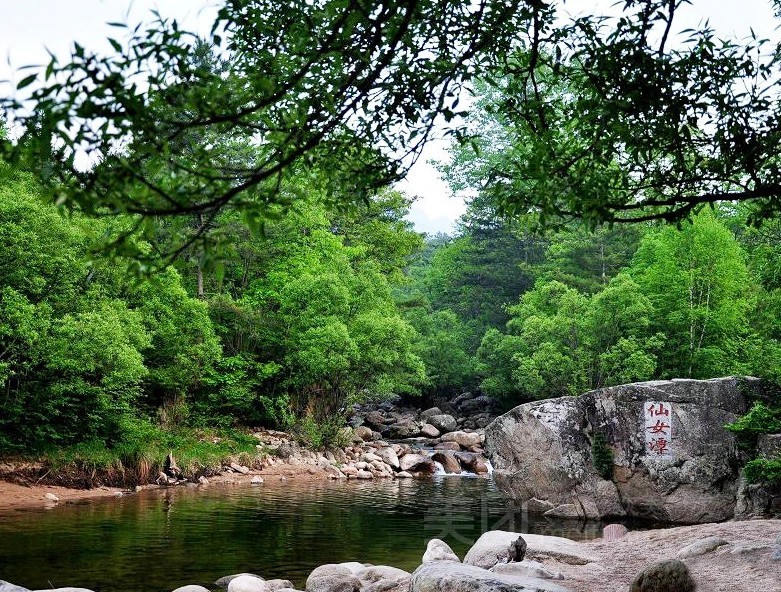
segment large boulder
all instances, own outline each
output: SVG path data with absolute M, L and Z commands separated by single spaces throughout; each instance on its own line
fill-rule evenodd
M 481 444 L 482 439 L 479 433 L 459 431 L 455 431 L 450 433 L 445 434 L 441 437 L 442 442 L 457 442 L 462 448 L 467 449 Z
M 482 395 L 472 399 L 468 399 L 459 404 L 459 410 L 464 414 L 472 414 L 476 412 L 483 411 L 491 407 L 491 401 L 487 396 Z
M 394 469 L 399 469 L 400 465 L 398 456 L 393 448 L 389 447 L 385 447 L 387 448 L 382 448 L 377 451 L 377 455 L 384 463 L 388 465 Z
M 435 473 L 436 468 L 431 458 L 424 454 L 410 453 L 400 457 L 400 467 L 402 471 L 413 472 L 418 472 Z
M 484 458 L 480 455 L 470 452 L 457 452 L 453 455 L 460 463 L 464 470 L 478 474 L 484 474 L 488 473 L 488 466 Z
M 462 471 L 461 464 L 454 454 L 448 451 L 436 451 L 431 457 L 432 461 L 439 462 L 443 467 L 445 473 L 452 474 L 460 474 Z
M 410 420 L 406 420 L 383 427 L 382 434 L 393 439 L 403 439 L 415 437 L 419 435 L 421 426 L 415 422 Z
M 533 498 L 552 504 L 548 515 L 598 518 L 625 515 L 679 523 L 724 521 L 735 516 L 738 471 L 742 459 L 735 437 L 723 427 L 747 411 L 749 394 L 761 391 L 763 384 L 758 379 L 729 377 L 720 379 L 653 381 L 599 389 L 577 397 L 563 397 L 524 404 L 499 417 L 486 428 L 486 445 L 498 485 L 515 501 L 522 504 Z M 607 448 L 608 462 L 612 454 L 612 476 L 609 464 L 598 474 L 593 458 L 592 447 Z M 665 440 L 665 454 L 660 454 L 651 438 L 658 428 L 668 429 L 669 440 Z M 657 425 L 647 423 L 654 412 L 660 414 Z M 660 411 L 659 402 L 666 404 Z
M 568 592 L 565 588 L 546 580 L 533 577 L 501 574 L 496 573 L 477 567 L 449 561 L 437 561 L 421 565 L 412 575 L 410 592 Z
M 452 432 L 456 430 L 458 426 L 455 418 L 448 414 L 440 414 L 438 415 L 434 415 L 427 418 L 427 422 L 432 425 L 442 433 Z
M 420 415 L 421 420 L 425 420 L 430 417 L 443 414 L 443 411 L 438 407 L 432 407 L 422 412 Z

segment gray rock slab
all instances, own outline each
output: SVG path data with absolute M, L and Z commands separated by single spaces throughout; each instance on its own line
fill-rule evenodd
M 532 577 L 546 579 L 563 579 L 564 576 L 559 572 L 551 570 L 541 563 L 530 560 L 524 560 L 520 562 L 501 563 L 496 565 L 490 569 L 491 572 L 504 575 Z
M 711 552 L 722 546 L 729 544 L 726 540 L 716 536 L 712 536 L 698 540 L 682 548 L 678 551 L 677 556 L 680 559 L 695 557 Z
M 411 592 L 569 592 L 564 588 L 547 580 L 531 577 L 499 574 L 471 565 L 447 561 L 436 561 L 419 567 L 412 575 L 411 582 Z
M 560 537 L 529 534 L 522 534 L 527 543 L 526 557 L 530 558 L 547 557 L 553 558 L 563 563 L 580 565 L 598 561 L 595 557 L 575 541 Z M 496 530 L 484 533 L 469 550 L 464 559 L 464 563 L 488 569 L 501 562 L 507 562 L 510 544 L 517 540 L 520 533 Z

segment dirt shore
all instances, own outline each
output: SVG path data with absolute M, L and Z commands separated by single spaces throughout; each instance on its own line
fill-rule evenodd
M 0 479 L 0 511 L 44 508 L 50 508 L 59 504 L 81 503 L 96 499 L 122 496 L 133 491 L 115 487 L 99 487 L 91 489 L 79 489 L 48 485 L 24 485 Z M 284 480 L 301 481 L 328 480 L 328 473 L 319 468 L 308 466 L 278 465 L 265 468 L 261 471 L 253 470 L 246 474 L 234 473 L 225 473 L 208 478 L 208 482 L 214 484 L 250 484 L 253 477 L 260 476 L 265 480 Z M 57 500 L 51 499 L 47 494 L 55 495 Z M 146 489 L 157 486 L 145 486 Z

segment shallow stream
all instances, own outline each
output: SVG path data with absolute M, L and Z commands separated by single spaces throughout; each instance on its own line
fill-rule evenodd
M 509 508 L 491 479 L 439 476 L 429 479 L 358 482 L 270 482 L 260 486 L 177 487 L 43 510 L 7 511 L 0 515 L 0 578 L 32 589 L 78 585 L 101 592 L 169 591 L 186 584 L 210 585 L 219 576 L 240 572 L 252 572 L 267 578 L 286 578 L 302 588 L 308 573 L 317 565 L 355 560 L 412 570 L 419 564 L 428 538 L 443 538 L 460 557 L 485 530 L 497 529 L 558 535 L 576 539 L 593 538 L 600 534 L 599 524 L 527 518 L 523 512 Z

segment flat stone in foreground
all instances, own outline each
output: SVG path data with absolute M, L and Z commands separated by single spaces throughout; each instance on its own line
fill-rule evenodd
M 478 567 L 449 561 L 437 561 L 420 566 L 412 575 L 410 592 L 569 592 L 568 590 L 552 582 L 533 577 L 513 576 L 494 573 Z
M 563 563 L 582 565 L 598 561 L 595 557 L 575 541 L 561 537 L 527 534 L 523 534 L 527 547 L 526 556 L 530 558 L 549 557 Z M 498 563 L 507 561 L 509 553 L 509 546 L 517 540 L 520 533 L 496 530 L 484 533 L 469 550 L 464 559 L 464 563 L 487 569 L 494 567 Z
M 26 588 L 24 588 L 3 580 L 0 580 L 0 592 L 31 592 Z

